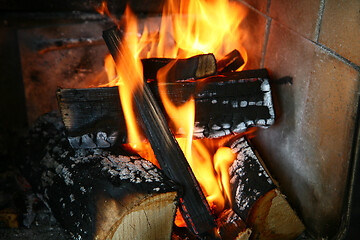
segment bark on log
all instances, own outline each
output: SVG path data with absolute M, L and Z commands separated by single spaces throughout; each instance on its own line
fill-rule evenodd
M 221 59 L 217 62 L 217 71 L 220 73 L 224 73 L 228 72 L 235 71 L 244 64 L 244 60 L 239 51 L 235 49 L 236 50 L 234 50 L 226 55 Z
M 236 159 L 229 170 L 233 209 L 242 219 L 246 220 L 246 224 L 252 229 L 251 239 L 294 239 L 302 233 L 305 229 L 303 224 L 279 190 L 273 181 L 260 157 L 252 148 L 247 139 L 241 137 L 233 142 L 230 146 L 236 154 Z
M 166 92 L 175 105 L 184 104 L 192 94 L 195 100 L 195 119 L 194 138 L 215 138 L 246 131 L 249 127 L 261 127 L 266 128 L 274 123 L 275 117 L 268 74 L 265 69 L 228 73 L 199 80 L 177 83 L 166 83 Z M 107 147 L 114 145 L 116 141 L 120 143 L 126 143 L 126 126 L 121 106 L 117 87 L 111 88 L 67 89 L 58 89 L 57 94 L 58 104 L 73 147 L 78 148 Z M 158 83 L 152 81 L 149 86 L 157 102 L 163 111 L 159 93 Z M 174 128 L 169 117 L 165 115 L 170 127 L 176 135 L 180 131 Z
M 168 177 L 181 186 L 184 190 L 180 200 L 180 211 L 189 228 L 196 234 L 205 234 L 216 226 L 214 219 L 204 195 L 183 153 L 176 140 L 172 134 L 165 119 L 159 107 L 156 102 L 154 97 L 146 82 L 144 82 L 141 89 L 135 89 L 132 93 L 134 99 L 142 120 L 144 128 L 143 129 L 148 139 L 161 168 Z M 124 53 L 119 48 L 121 42 L 121 37 L 114 27 L 103 32 L 103 37 L 115 61 L 120 59 L 116 57 Z M 133 79 L 136 81 L 143 79 Z
M 213 75 L 217 72 L 217 66 L 215 58 L 213 54 L 201 54 L 185 59 L 159 58 L 154 58 L 142 59 L 144 78 L 146 80 L 157 80 L 157 73 L 159 69 L 170 63 L 173 64 L 166 77 L 167 81 L 172 82 L 182 80 L 197 79 L 202 78 Z
M 23 153 L 26 160 L 22 166 L 22 171 L 37 192 L 42 194 L 44 199 L 61 225 L 71 233 L 75 239 L 171 239 L 173 222 L 178 201 L 177 196 L 177 188 L 174 183 L 164 176 L 161 170 L 146 160 L 139 157 L 99 150 L 73 150 L 67 141 L 64 127 L 59 114 L 52 113 L 42 117 L 30 132 L 26 140 Z

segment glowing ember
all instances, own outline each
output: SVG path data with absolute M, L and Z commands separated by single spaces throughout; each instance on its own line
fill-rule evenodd
M 123 54 L 118 58 L 119 65 L 115 67 L 113 60 L 108 56 L 105 60 L 105 68 L 109 77 L 109 86 L 119 86 L 120 96 L 128 130 L 129 145 L 143 157 L 158 165 L 149 144 L 143 141 L 134 114 L 132 102 L 132 92 L 142 84 L 142 66 L 139 59 L 152 57 L 183 58 L 205 53 L 213 53 L 219 59 L 232 50 L 237 48 L 241 53 L 246 64 L 247 58 L 246 52 L 241 45 L 243 36 L 239 26 L 246 14 L 239 4 L 225 0 L 214 0 L 210 1 L 200 0 L 179 1 L 171 0 L 165 3 L 161 25 L 158 32 L 155 33 L 148 31 L 154 27 L 145 22 L 144 31 L 139 38 L 136 19 L 129 9 L 125 10 L 124 25 L 124 39 L 121 47 Z M 229 178 L 227 170 L 235 157 L 230 149 L 224 147 L 210 146 L 199 140 L 192 140 L 195 115 L 195 104 L 192 97 L 183 106 L 175 106 L 166 94 L 161 94 L 161 99 L 167 112 L 177 129 L 181 130 L 183 138 L 177 139 L 210 205 L 215 212 L 221 212 L 230 202 Z M 166 74 L 171 67 L 171 63 L 158 71 L 157 78 L 161 93 L 166 93 L 165 86 Z M 109 14 L 105 3 L 98 12 Z M 175 222 L 181 226 L 185 225 L 179 215 Z

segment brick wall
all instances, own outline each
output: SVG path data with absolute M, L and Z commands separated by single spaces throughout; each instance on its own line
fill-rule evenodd
M 251 34 L 257 38 L 254 44 L 250 41 L 245 44 L 253 61 L 248 68 L 266 67 L 271 73 L 277 106 L 277 123 L 269 129 L 260 131 L 255 139 L 260 152 L 264 157 L 271 172 L 276 176 L 283 190 L 304 221 L 311 234 L 317 237 L 341 237 L 348 225 L 346 215 L 353 162 L 354 133 L 357 128 L 356 123 L 359 95 L 360 47 L 360 1 L 314 0 L 297 1 L 293 0 L 238 0 L 248 11 L 248 15 L 244 20 L 249 27 L 243 27 L 247 35 Z M 292 83 L 277 80 L 288 75 L 293 78 Z

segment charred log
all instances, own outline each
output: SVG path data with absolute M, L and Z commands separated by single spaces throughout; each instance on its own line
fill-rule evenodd
M 158 70 L 168 64 L 173 64 L 166 76 L 167 81 L 172 82 L 182 80 L 197 79 L 202 78 L 213 75 L 217 72 L 217 66 L 215 58 L 213 54 L 201 54 L 185 59 L 158 58 L 150 58 L 141 60 L 143 67 L 143 71 L 145 80 L 156 80 L 157 76 Z
M 218 73 L 223 73 L 228 72 L 235 71 L 244 64 L 244 60 L 239 51 L 235 49 L 236 50 L 234 50 L 226 55 L 221 59 L 217 62 L 217 69 Z
M 236 154 L 236 159 L 229 170 L 232 196 L 233 209 L 242 219 L 246 220 L 247 225 L 253 230 L 251 239 L 294 239 L 304 231 L 304 226 L 285 198 L 280 192 L 269 174 L 264 164 L 256 152 L 252 148 L 247 140 L 243 136 L 233 142 L 230 146 Z
M 194 138 L 214 138 L 228 135 L 234 133 L 241 133 L 252 127 L 267 127 L 273 124 L 275 118 L 269 79 L 266 69 L 228 73 L 199 80 L 176 83 L 165 83 L 166 92 L 175 105 L 180 105 L 188 101 L 190 96 L 194 96 L 195 104 L 195 119 Z M 69 139 L 75 148 L 109 147 L 114 145 L 117 140 L 120 144 L 126 142 L 126 127 L 117 87 L 111 88 L 67 89 L 58 89 L 57 97 L 63 120 L 70 137 Z M 159 84 L 152 81 L 149 86 L 162 110 L 163 108 L 160 97 Z M 173 132 L 177 133 L 179 129 L 175 129 L 169 116 L 165 115 Z
M 141 89 L 137 89 L 132 93 L 144 127 L 144 131 L 149 141 L 161 168 L 167 176 L 184 189 L 181 199 L 180 210 L 189 228 L 196 234 L 204 234 L 215 227 L 215 221 L 204 195 L 180 147 L 172 134 L 164 117 L 151 91 L 146 82 L 144 82 Z M 115 29 L 113 28 L 103 32 L 103 36 L 115 61 L 117 60 L 116 56 L 123 53 L 117 48 L 121 43 L 121 38 Z
M 37 192 L 41 194 L 56 218 L 63 227 L 72 234 L 75 239 L 116 239 L 120 236 L 126 236 L 130 239 L 170 239 L 172 232 L 172 223 L 175 215 L 177 203 L 177 186 L 164 176 L 161 170 L 148 161 L 139 157 L 126 154 L 120 154 L 99 150 L 83 150 L 73 151 L 66 138 L 65 130 L 59 115 L 53 113 L 44 116 L 38 121 L 27 137 L 24 147 L 25 162 L 22 168 L 24 174 Z

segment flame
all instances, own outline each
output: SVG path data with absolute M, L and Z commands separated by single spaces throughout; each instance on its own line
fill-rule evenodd
M 240 25 L 246 14 L 245 10 L 235 1 L 221 0 L 192 0 L 186 1 L 170 0 L 165 2 L 161 24 L 157 32 L 151 32 L 152 26 L 145 23 L 143 32 L 139 38 L 137 34 L 137 22 L 135 17 L 127 7 L 124 20 L 126 25 L 125 36 L 121 49 L 123 53 L 117 61 L 119 63 L 115 68 L 113 59 L 106 57 L 105 62 L 105 68 L 109 76 L 109 86 L 119 86 L 119 92 L 128 130 L 129 145 L 141 156 L 158 165 L 149 143 L 142 141 L 142 134 L 139 130 L 132 106 L 132 95 L 143 83 L 142 68 L 140 58 L 160 57 L 173 58 L 184 58 L 203 53 L 213 53 L 218 60 L 233 49 L 238 49 L 247 63 L 247 55 L 245 50 L 242 46 L 242 42 L 245 37 L 241 31 Z M 166 75 L 174 62 L 159 70 L 157 77 L 160 96 L 166 111 L 178 132 L 182 137 L 177 139 L 210 205 L 215 212 L 220 212 L 231 204 L 228 169 L 235 157 L 229 148 L 220 147 L 216 144 L 209 145 L 205 140 L 193 140 L 193 130 L 195 118 L 195 101 L 191 96 L 185 104 L 176 107 L 166 93 Z M 185 226 L 182 218 L 178 215 L 175 222 L 178 226 Z M 104 3 L 99 11 L 111 16 Z
M 115 84 L 119 89 L 119 93 L 127 128 L 129 142 L 134 150 L 138 148 L 137 147 L 142 145 L 141 135 L 138 126 L 134 111 L 132 95 L 137 91 L 140 91 L 143 83 L 143 71 L 141 62 L 138 55 L 139 44 L 137 36 L 137 21 L 135 15 L 131 12 L 130 8 L 126 8 L 124 15 L 125 15 L 125 24 L 124 28 L 127 36 L 123 38 L 118 59 L 115 61 L 120 63 L 116 65 L 117 80 Z M 106 66 L 108 74 L 115 74 L 115 72 L 111 66 Z

